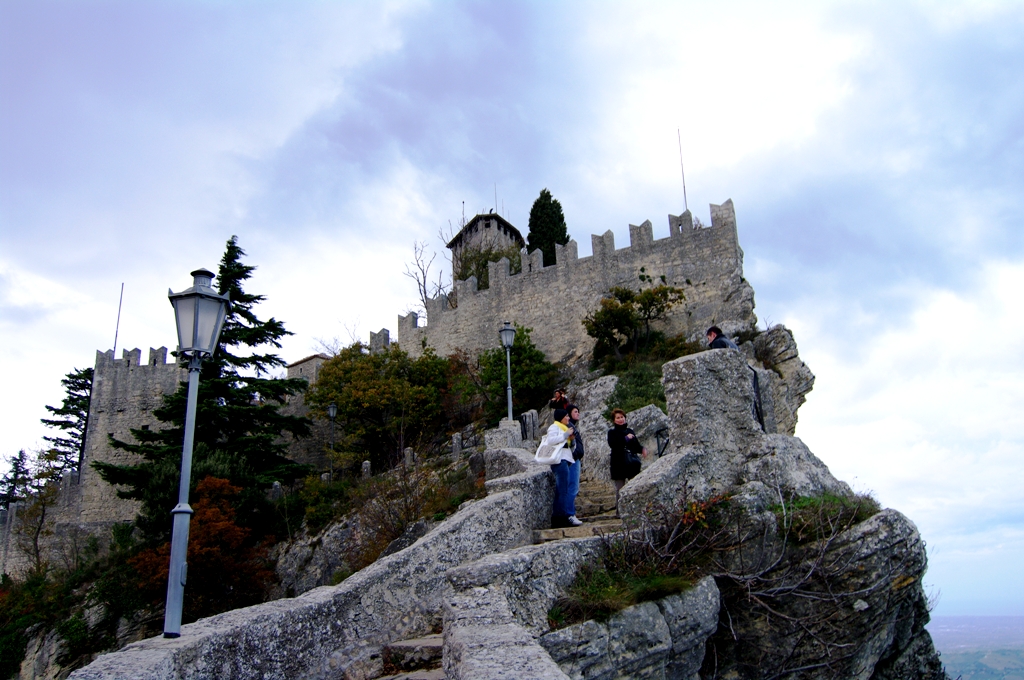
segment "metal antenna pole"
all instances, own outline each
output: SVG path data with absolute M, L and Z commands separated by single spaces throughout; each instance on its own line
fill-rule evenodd
M 115 360 L 116 358 L 116 350 L 118 338 L 120 317 L 122 308 L 123 296 L 124 283 L 122 281 L 119 301 L 119 305 L 118 309 L 117 320 L 115 330 L 114 348 L 113 350 Z
M 683 165 L 683 159 L 681 147 L 681 133 L 679 128 L 677 128 L 677 136 L 679 144 L 679 149 L 681 170 L 682 176 L 684 195 L 684 208 L 688 211 L 688 204 L 686 192 L 685 177 L 685 173 Z

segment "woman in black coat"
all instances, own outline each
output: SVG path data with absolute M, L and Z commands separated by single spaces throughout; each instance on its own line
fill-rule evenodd
M 628 479 L 635 477 L 640 471 L 639 466 L 636 462 L 630 463 L 627 457 L 627 450 L 642 456 L 647 456 L 646 449 L 641 445 L 633 430 L 627 427 L 625 411 L 619 409 L 613 409 L 614 427 L 608 431 L 607 440 L 611 450 L 610 463 L 610 475 L 615 487 L 615 499 L 617 508 L 620 491 Z

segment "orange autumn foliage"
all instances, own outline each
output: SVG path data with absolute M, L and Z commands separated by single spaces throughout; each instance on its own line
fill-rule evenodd
M 268 560 L 268 548 L 264 544 L 252 545 L 248 542 L 250 531 L 237 525 L 232 501 L 242 490 L 225 479 L 208 476 L 197 484 L 190 528 L 187 558 L 188 580 L 184 596 L 183 620 L 187 622 L 225 611 L 261 602 L 275 575 Z M 130 561 L 140 576 L 140 584 L 146 598 L 156 607 L 165 601 L 169 566 L 170 542 L 157 547 L 143 550 Z

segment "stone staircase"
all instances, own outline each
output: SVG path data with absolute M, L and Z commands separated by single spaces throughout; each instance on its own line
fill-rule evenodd
M 444 680 L 446 676 L 441 666 L 442 659 L 443 637 L 440 633 L 418 638 L 393 642 L 386 645 L 383 651 L 384 672 L 392 674 L 382 676 L 377 680 Z
M 585 523 L 578 527 L 533 530 L 533 543 L 542 543 L 569 538 L 579 538 L 616 532 L 621 529 L 622 524 L 616 513 L 613 487 L 606 482 L 590 481 L 581 481 L 580 491 L 576 500 L 577 517 Z

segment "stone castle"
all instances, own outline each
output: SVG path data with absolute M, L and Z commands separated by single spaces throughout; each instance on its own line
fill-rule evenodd
M 476 277 L 454 282 L 453 296 L 442 294 L 426 303 L 426 325 L 420 325 L 416 312 L 398 317 L 398 339 L 404 349 L 417 356 L 427 345 L 443 356 L 459 348 L 474 353 L 499 346 L 497 331 L 505 320 L 533 329 L 532 340 L 552 361 L 570 363 L 591 353 L 594 344 L 581 323 L 613 286 L 638 287 L 641 269 L 656 279 L 664 275 L 668 284 L 683 289 L 686 302 L 672 310 L 663 330 L 697 339 L 712 324 L 731 334 L 755 326 L 753 290 L 743 277 L 743 254 L 739 244 L 735 212 L 731 199 L 720 205 L 711 205 L 711 227 L 696 226 L 690 212 L 668 217 L 669 237 L 655 240 L 651 221 L 630 226 L 630 246 L 616 250 L 613 231 L 591 236 L 593 255 L 580 258 L 575 240 L 556 248 L 556 265 L 544 267 L 541 250 L 523 254 L 522 272 L 512 276 L 507 258 L 489 265 L 489 289 L 478 291 Z M 494 215 L 475 217 L 453 241 L 483 222 Z
M 651 221 L 630 226 L 630 246 L 616 250 L 612 231 L 592 236 L 593 255 L 579 258 L 575 240 L 556 248 L 556 265 L 544 267 L 541 250 L 523 254 L 523 272 L 510 276 L 508 259 L 489 264 L 490 288 L 478 291 L 476 277 L 454 282 L 454 295 L 441 295 L 427 303 L 425 326 L 414 313 L 398 317 L 398 342 L 415 357 L 429 346 L 442 356 L 459 349 L 474 353 L 498 346 L 497 330 L 505 320 L 533 329 L 532 340 L 551 360 L 571 363 L 587 355 L 594 347 L 581 322 L 613 285 L 637 287 L 641 270 L 684 290 L 686 301 L 672 310 L 663 330 L 697 337 L 713 323 L 732 333 L 755 325 L 753 290 L 744 278 L 734 207 L 730 200 L 711 207 L 711 225 L 703 228 L 688 211 L 668 217 L 669 237 L 654 240 Z M 80 475 L 67 475 L 62 484 L 47 549 L 55 559 L 62 545 L 81 536 L 107 534 L 112 525 L 135 518 L 139 503 L 121 499 L 90 465 L 96 461 L 126 463 L 134 455 L 111 447 L 109 437 L 131 442 L 131 430 L 160 426 L 151 412 L 188 377 L 163 347 L 151 348 L 144 364 L 140 349 L 126 350 L 118 360 L 111 351 L 97 352 L 88 425 Z M 497 214 L 477 215 L 447 244 L 456 259 L 466 246 L 523 247 L 526 243 L 517 229 Z M 15 536 L 18 519 L 18 503 L 0 516 L 0 573 L 21 574 L 30 565 Z M 290 456 L 297 461 L 324 468 L 327 427 L 317 422 L 310 438 L 288 441 Z M 314 381 L 325 356 L 316 353 L 288 365 L 288 377 Z M 370 349 L 376 351 L 391 342 L 388 329 L 371 334 Z M 306 414 L 300 398 L 284 406 L 287 413 Z

